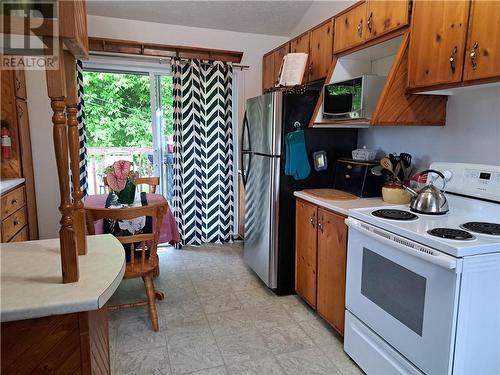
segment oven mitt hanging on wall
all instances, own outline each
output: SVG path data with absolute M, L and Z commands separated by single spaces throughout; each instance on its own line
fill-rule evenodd
M 308 177 L 311 170 L 307 154 L 305 143 L 305 135 L 303 130 L 297 130 L 287 134 L 285 138 L 286 155 L 285 168 L 285 175 L 293 176 L 295 180 L 302 180 Z

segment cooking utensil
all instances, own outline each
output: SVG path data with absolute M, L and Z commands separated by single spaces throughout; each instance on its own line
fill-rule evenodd
M 388 155 L 389 159 L 391 162 L 393 166 L 393 170 L 395 168 L 399 160 L 399 158 L 396 154 L 392 153 Z
M 400 173 L 403 166 L 403 163 L 400 161 L 398 161 L 394 169 L 394 174 L 399 177 L 400 177 Z
M 406 168 L 410 167 L 412 160 L 412 155 L 407 153 L 400 153 L 399 157 L 400 159 L 403 163 L 404 167 L 406 167 Z
M 382 170 L 383 172 L 383 167 L 380 165 L 371 168 L 371 173 L 376 176 L 381 176 L 383 175 Z
M 413 197 L 410 206 L 411 211 L 424 214 L 429 214 L 438 215 L 447 213 L 449 209 L 448 203 L 445 194 L 431 182 L 418 191 L 418 192 L 410 188 L 405 186 L 405 188 Z M 443 190 L 446 183 L 445 177 L 440 171 L 430 169 L 422 172 L 420 174 L 436 173 L 440 177 L 443 179 Z
M 380 160 L 380 164 L 383 168 L 388 170 L 392 172 L 393 172 L 393 168 L 394 168 L 392 163 L 390 159 L 386 157 L 385 157 Z

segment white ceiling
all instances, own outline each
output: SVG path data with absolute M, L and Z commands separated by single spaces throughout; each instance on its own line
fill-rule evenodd
M 87 5 L 88 14 L 120 18 L 188 26 L 251 33 L 284 36 L 289 36 L 295 26 L 310 7 L 313 1 L 180 1 L 160 0 L 154 1 L 115 1 L 88 0 Z

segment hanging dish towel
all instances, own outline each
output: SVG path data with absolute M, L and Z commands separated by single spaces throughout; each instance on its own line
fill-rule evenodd
M 285 168 L 285 175 L 293 176 L 295 180 L 302 180 L 308 177 L 311 170 L 307 154 L 305 143 L 305 135 L 303 130 L 297 130 L 287 134 L 285 138 L 285 149 L 286 153 Z

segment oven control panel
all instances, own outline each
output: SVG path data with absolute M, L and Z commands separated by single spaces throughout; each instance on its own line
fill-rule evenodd
M 473 197 L 491 200 L 500 202 L 500 166 L 462 163 L 456 163 L 436 162 L 431 164 L 430 168 L 441 171 L 445 176 L 447 181 L 445 191 L 451 192 Z M 434 174 L 428 174 L 434 179 L 439 178 Z M 441 185 L 436 182 L 437 187 Z

